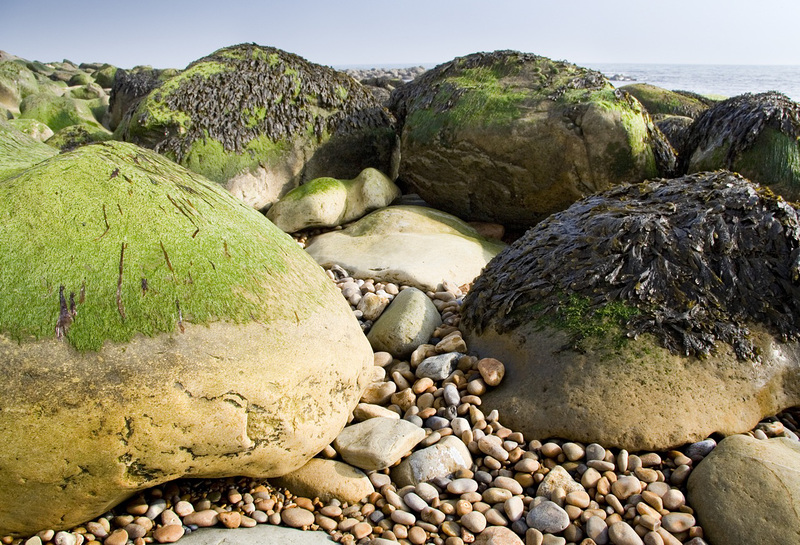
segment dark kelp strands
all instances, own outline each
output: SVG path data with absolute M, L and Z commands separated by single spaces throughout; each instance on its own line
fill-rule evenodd
M 465 301 L 463 322 L 480 333 L 491 326 L 503 333 L 525 321 L 558 316 L 562 306 L 572 296 L 588 298 L 591 311 L 619 301 L 639 310 L 624 326 L 630 330 L 629 336 L 647 332 L 655 334 L 673 352 L 700 356 L 712 352 L 717 340 L 731 344 L 740 358 L 757 358 L 749 339 L 748 322 L 762 323 L 782 339 L 796 339 L 800 332 L 796 318 L 800 313 L 800 231 L 796 209 L 769 191 L 727 171 L 691 175 L 673 180 L 656 180 L 620 187 L 582 200 L 534 227 L 490 262 Z

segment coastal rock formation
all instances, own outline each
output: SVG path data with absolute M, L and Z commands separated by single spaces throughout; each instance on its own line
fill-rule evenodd
M 484 405 L 500 409 L 505 424 L 537 438 L 555 436 L 622 447 L 630 450 L 663 449 L 704 438 L 714 431 L 727 434 L 749 430 L 761 418 L 800 402 L 798 327 L 795 317 L 800 311 L 800 226 L 796 210 L 780 198 L 737 175 L 723 171 L 620 187 L 585 199 L 531 229 L 489 264 L 465 299 L 461 326 L 470 349 L 505 362 L 507 379 L 484 397 Z
M 91 108 L 102 105 L 88 100 L 84 100 L 55 95 L 48 93 L 38 93 L 27 97 L 20 103 L 20 119 L 35 119 L 46 124 L 54 133 L 68 126 L 83 124 L 99 129 L 104 129 Z M 105 106 L 100 109 L 105 110 Z
M 23 98 L 29 95 L 36 94 L 39 90 L 38 82 L 33 72 L 27 67 L 22 59 L 15 58 L 7 60 L 0 61 L 0 105 L 10 111 L 15 113 L 19 113 L 19 106 Z
M 636 100 L 614 88 L 599 72 L 525 53 L 502 51 L 471 54 L 438 66 L 393 92 L 393 109 L 402 123 L 399 177 L 431 205 L 466 219 L 527 227 L 564 208 L 580 198 L 623 182 L 637 181 L 673 170 L 674 152 Z
M 690 173 L 723 168 L 738 172 L 756 182 L 765 185 L 788 200 L 798 200 L 800 196 L 800 105 L 776 91 L 758 94 L 746 94 L 731 98 L 704 112 L 691 127 L 681 158 L 682 172 Z
M 243 201 L 258 209 L 265 208 L 302 182 L 323 176 L 351 179 L 368 166 L 388 173 L 396 137 L 391 114 L 365 89 L 353 79 L 328 67 L 313 64 L 296 55 L 273 48 L 242 44 L 221 49 L 189 65 L 187 69 L 148 94 L 117 130 L 124 140 L 155 149 L 181 164 L 223 185 Z
M 653 117 L 656 125 L 666 137 L 674 149 L 680 154 L 685 148 L 690 128 L 694 121 L 692 118 L 678 115 L 657 115 Z
M 47 140 L 46 144 L 61 151 L 69 151 L 82 146 L 97 142 L 106 141 L 112 139 L 112 134 L 105 129 L 85 124 L 80 124 L 76 125 L 71 125 L 60 130 Z
M 377 281 L 411 285 L 425 291 L 436 290 L 437 286 L 446 280 L 458 286 L 471 282 L 488 262 L 505 246 L 501 243 L 487 240 L 480 236 L 473 228 L 452 215 L 429 208 L 414 206 L 391 206 L 371 213 L 344 229 L 325 233 L 309 240 L 306 250 L 323 268 L 336 264 L 348 271 L 356 278 L 373 278 Z
M 328 177 L 314 179 L 289 192 L 268 210 L 267 216 L 276 226 L 289 233 L 312 227 L 333 227 L 351 222 L 374 210 L 388 206 L 401 194 L 400 189 L 384 174 L 373 168 L 366 168 L 353 180 L 339 180 Z
M 780 437 L 762 441 L 746 435 L 734 435 L 724 439 L 698 466 L 691 474 L 688 484 L 689 499 L 703 527 L 706 538 L 710 543 L 757 543 L 767 545 L 780 545 L 800 542 L 800 442 Z M 770 528 L 769 532 L 762 533 L 755 538 L 752 531 L 755 527 Z
M 651 116 L 659 115 L 673 115 L 696 118 L 703 112 L 709 108 L 709 100 L 692 93 L 672 91 L 648 84 L 642 83 L 623 85 L 620 90 L 628 93 L 635 97 L 645 108 Z
M 53 136 L 54 132 L 45 124 L 39 121 L 32 119 L 9 119 L 8 124 L 30 137 L 38 141 L 43 142 Z
M 56 154 L 56 150 L 34 138 L 20 131 L 9 121 L 0 118 L 0 180 L 14 175 Z
M 137 105 L 139 100 L 161 85 L 167 77 L 163 77 L 158 70 L 140 70 L 136 71 L 116 70 L 110 92 L 109 111 L 107 123 L 111 130 L 115 130 L 120 124 L 124 116 L 133 106 Z
M 67 528 L 99 515 L 140 490 L 181 477 L 278 476 L 300 467 L 335 438 L 362 395 L 362 376 L 373 364 L 372 350 L 338 289 L 290 237 L 212 182 L 152 152 L 126 143 L 93 144 L 52 158 L 0 183 L 0 273 L 4 290 L 0 302 L 0 373 L 0 434 L 4 455 L 0 470 L 0 533 L 30 535 L 45 528 Z

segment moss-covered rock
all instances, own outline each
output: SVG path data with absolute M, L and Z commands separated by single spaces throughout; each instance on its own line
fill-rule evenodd
M 267 216 L 275 225 L 289 233 L 312 227 L 335 227 L 355 220 L 374 210 L 388 206 L 401 194 L 400 190 L 386 175 L 375 169 L 369 167 L 352 180 L 340 180 L 328 177 L 314 179 L 291 191 L 269 209 Z
M 60 96 L 56 96 L 48 93 L 39 93 L 25 98 L 20 105 L 20 119 L 35 119 L 44 123 L 56 132 L 70 125 L 85 124 L 101 128 L 101 124 L 97 120 L 92 109 L 93 104 L 88 101 Z
M 29 95 L 36 94 L 39 90 L 39 86 L 35 76 L 27 67 L 23 61 L 17 61 L 8 60 L 4 61 L 0 61 L 0 105 L 13 112 L 19 112 L 21 100 Z
M 97 84 L 103 88 L 108 88 L 112 87 L 118 68 L 109 64 L 104 64 L 91 74 Z
M 690 94 L 667 90 L 653 85 L 642 83 L 637 83 L 620 87 L 620 89 L 634 96 L 652 116 L 659 114 L 674 115 L 695 118 L 708 108 L 708 104 L 697 97 Z
M 60 130 L 46 140 L 46 144 L 61 151 L 68 151 L 86 145 L 93 143 L 106 141 L 112 139 L 112 133 L 105 128 L 84 124 L 77 124 L 68 126 Z
M 46 124 L 34 119 L 9 119 L 8 123 L 13 127 L 34 139 L 43 142 L 52 137 L 54 133 Z
M 56 154 L 55 150 L 29 135 L 22 132 L 9 122 L 0 118 L 0 180 L 10 177 Z
M 66 94 L 69 98 L 74 98 L 86 100 L 99 99 L 97 98 L 107 97 L 105 92 L 97 83 L 90 83 L 72 88 L 70 88 Z
M 363 392 L 358 378 L 372 363 L 372 352 L 346 302 L 320 268 L 288 236 L 210 181 L 152 152 L 124 142 L 95 144 L 57 156 L 0 183 L 0 344 L 0 439 L 5 446 L 0 472 L 0 533 L 32 534 L 41 529 L 70 527 L 97 516 L 142 489 L 180 477 L 279 476 L 300 467 L 337 435 Z
M 117 131 L 122 139 L 155 149 L 182 164 L 224 185 L 235 195 L 256 208 L 265 207 L 302 182 L 323 176 L 351 178 L 368 166 L 387 172 L 395 139 L 392 116 L 355 80 L 330 68 L 310 63 L 298 56 L 274 48 L 243 44 L 222 49 L 189 65 L 187 69 L 148 94 Z
M 79 71 L 74 74 L 67 82 L 69 86 L 84 86 L 96 83 L 92 77 L 89 73 L 83 71 Z
M 436 67 L 393 93 L 394 111 L 403 124 L 399 176 L 432 205 L 469 220 L 488 221 L 527 227 L 586 195 L 622 182 L 638 181 L 672 169 L 674 152 L 636 100 L 618 91 L 598 72 L 526 53 L 503 51 L 465 56 Z
M 800 105 L 780 93 L 771 92 L 758 94 L 744 94 L 727 100 L 708 110 L 696 120 L 688 134 L 681 160 L 683 171 L 690 173 L 723 168 L 739 172 L 754 181 L 767 186 L 785 198 L 793 201 L 800 200 Z
M 555 436 L 636 450 L 667 448 L 705 438 L 712 432 L 735 433 L 751 429 L 760 419 L 800 402 L 800 325 L 795 318 L 800 312 L 800 224 L 797 210 L 766 189 L 730 172 L 720 171 L 620 187 L 586 198 L 537 225 L 493 260 L 475 282 L 463 305 L 461 326 L 470 349 L 505 362 L 507 375 L 502 386 L 483 398 L 485 405 L 498 408 L 506 425 L 535 437 Z

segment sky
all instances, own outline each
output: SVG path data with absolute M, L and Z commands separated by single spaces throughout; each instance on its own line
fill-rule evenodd
M 800 16 L 800 3 L 796 0 L 623 0 L 324 0 L 223 0 L 0 0 L 0 50 L 34 61 L 106 62 L 125 68 L 141 65 L 180 68 L 222 47 L 247 42 L 280 48 L 319 64 L 335 66 L 433 65 L 475 52 L 512 49 L 576 63 L 755 64 L 800 65 L 800 34 L 796 29 Z

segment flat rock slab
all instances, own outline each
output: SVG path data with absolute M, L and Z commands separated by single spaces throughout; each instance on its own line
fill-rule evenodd
M 328 545 L 333 542 L 327 533 L 318 531 L 306 531 L 271 525 L 258 525 L 252 528 L 227 529 L 217 528 L 207 528 L 196 531 L 181 538 L 180 543 L 184 545 Z

